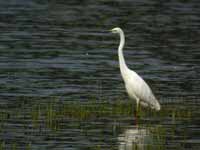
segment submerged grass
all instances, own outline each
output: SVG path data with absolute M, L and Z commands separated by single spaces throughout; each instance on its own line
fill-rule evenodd
M 135 115 L 135 104 L 133 101 L 117 100 L 112 102 L 104 100 L 93 100 L 86 102 L 62 102 L 55 98 L 51 98 L 53 99 L 42 101 L 43 100 L 34 101 L 34 104 L 27 103 L 20 105 L 22 107 L 14 109 L 14 112 L 9 112 L 5 110 L 0 110 L 0 131 L 2 130 L 2 126 L 5 121 L 9 119 L 17 119 L 25 117 L 30 117 L 31 120 L 34 127 L 39 127 L 40 124 L 45 122 L 46 126 L 50 128 L 57 129 L 60 121 L 67 119 L 79 120 L 79 121 L 96 119 L 101 118 L 105 118 L 105 117 L 109 118 L 130 117 L 134 119 Z M 140 118 L 141 123 L 142 123 L 150 118 L 154 120 L 161 121 L 164 119 L 168 119 L 174 123 L 178 120 L 190 121 L 193 116 L 194 109 L 192 109 L 185 107 L 177 107 L 172 104 L 168 105 L 163 105 L 161 111 L 157 112 L 149 109 L 145 109 L 141 108 L 138 114 Z
M 61 102 L 57 100 L 53 100 L 47 104 L 43 103 L 33 105 L 31 111 L 31 117 L 34 125 L 37 126 L 37 125 L 41 120 L 45 120 L 46 125 L 51 128 L 55 129 L 58 128 L 58 125 L 61 120 L 68 119 L 72 119 L 81 121 L 85 120 L 89 120 L 107 117 L 109 118 L 130 117 L 134 118 L 135 116 L 135 105 L 133 101 L 125 101 L 119 100 L 114 102 L 102 101 L 95 101 L 93 100 L 86 103 L 77 102 L 73 102 L 61 103 Z M 192 116 L 192 114 L 191 110 L 182 108 L 178 109 L 178 108 L 174 109 L 169 106 L 164 106 L 162 110 L 158 112 L 148 109 L 143 109 L 138 112 L 139 119 L 141 122 L 147 120 L 152 117 L 154 121 L 156 120 L 158 121 L 163 119 L 161 118 L 167 119 L 165 118 L 169 119 L 174 122 L 178 119 L 186 120 L 190 120 Z
M 41 108 L 45 108 L 44 106 L 39 105 L 39 107 L 34 107 L 36 108 L 32 113 L 32 119 L 34 123 L 35 123 L 39 122 L 37 120 L 42 118 L 43 116 L 45 119 L 45 123 L 46 121 L 47 126 L 55 129 L 58 128 L 58 123 L 60 120 L 67 119 L 72 119 L 81 121 L 86 120 L 90 120 L 105 117 L 113 117 L 113 116 L 117 117 L 128 116 L 132 116 L 133 114 L 132 103 L 119 101 L 118 103 L 100 102 L 102 103 L 92 101 L 92 102 L 81 104 L 83 103 L 69 103 L 61 104 L 61 105 L 56 102 L 52 102 L 48 104 L 45 109 L 41 109 Z
M 52 99 L 49 103 L 39 101 L 33 104 L 27 103 L 22 105 L 22 111 L 16 111 L 17 109 L 13 110 L 16 112 L 7 112 L 3 110 L 0 111 L 0 133 L 3 128 L 3 124 L 10 119 L 14 120 L 19 119 L 25 119 L 22 117 L 29 117 L 32 122 L 33 128 L 41 129 L 41 127 L 50 129 L 55 131 L 61 128 L 63 122 L 72 120 L 75 121 L 91 121 L 103 118 L 118 119 L 126 117 L 132 122 L 131 120 L 134 119 L 135 105 L 134 101 L 128 101 L 118 100 L 113 102 L 105 101 L 93 100 L 86 102 L 66 102 L 64 103 L 56 99 Z M 165 142 L 167 134 L 173 135 L 175 135 L 176 125 L 175 125 L 177 120 L 186 121 L 190 121 L 193 116 L 193 110 L 187 107 L 171 107 L 171 105 L 164 105 L 161 111 L 157 112 L 153 111 L 153 110 L 141 108 L 138 115 L 140 119 L 139 124 L 143 125 L 154 135 L 154 139 L 158 142 L 155 143 L 161 143 L 156 148 L 151 145 L 147 145 L 145 149 L 164 149 Z M 159 126 L 159 122 L 161 122 L 164 120 L 171 121 L 170 130 L 163 127 L 164 126 Z M 5 142 L 0 140 L 0 150 L 5 148 Z M 17 149 L 15 148 L 19 146 L 15 142 L 12 146 L 12 149 Z M 154 122 L 153 124 L 158 123 L 158 126 L 152 128 L 152 121 Z M 26 145 L 26 149 L 31 149 L 31 144 Z M 137 145 L 132 149 L 138 149 Z M 100 147 L 96 147 L 96 149 L 101 149 Z
M 2 128 L 1 126 L 4 122 L 10 118 L 10 119 L 14 120 L 15 118 L 19 118 L 27 116 L 31 119 L 34 127 L 38 127 L 41 123 L 45 123 L 47 127 L 55 129 L 59 128 L 59 122 L 66 119 L 71 119 L 79 121 L 88 120 L 92 120 L 102 118 L 113 118 L 117 119 L 118 118 L 129 117 L 134 120 L 135 114 L 135 103 L 132 101 L 117 100 L 112 102 L 104 100 L 98 101 L 100 100 L 93 100 L 86 102 L 63 102 L 55 98 L 45 101 L 39 100 L 32 104 L 28 103 L 24 103 L 20 106 L 23 108 L 15 108 L 13 113 L 11 110 L 10 112 L 3 110 L 0 111 L 0 132 Z M 139 110 L 138 114 L 140 122 L 138 123 L 143 123 L 148 122 L 152 120 L 157 122 L 161 121 L 165 119 L 172 121 L 170 122 L 175 122 L 178 120 L 190 121 L 194 114 L 193 112 L 194 110 L 187 107 L 177 107 L 170 105 L 163 105 L 161 111 L 157 112 L 153 110 L 142 108 Z

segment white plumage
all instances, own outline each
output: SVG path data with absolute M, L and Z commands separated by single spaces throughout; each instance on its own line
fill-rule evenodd
M 139 104 L 145 107 L 149 107 L 158 111 L 161 109 L 159 102 L 158 102 L 149 86 L 148 85 L 137 73 L 129 69 L 126 64 L 124 58 L 123 53 L 123 49 L 125 42 L 125 38 L 124 33 L 119 27 L 111 29 L 112 33 L 116 33 L 120 35 L 120 43 L 118 49 L 119 62 L 121 74 L 124 81 L 127 92 L 130 97 L 131 98 L 136 100 L 137 106 L 137 110 L 139 105 Z

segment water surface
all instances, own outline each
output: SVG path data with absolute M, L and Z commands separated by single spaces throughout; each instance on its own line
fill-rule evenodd
M 178 0 L 166 2 L 159 2 L 152 0 L 123 0 L 114 0 L 80 1 L 76 0 L 60 1 L 14 0 L 0 1 L 0 113 L 0 149 L 67 149 L 71 150 L 82 149 L 156 149 L 180 149 L 195 150 L 200 147 L 199 116 L 200 67 L 200 39 L 200 3 L 194 0 L 190 1 L 184 1 Z M 163 108 L 161 112 L 141 117 L 139 128 L 134 125 L 135 118 L 132 112 L 117 105 L 117 109 L 122 113 L 112 112 L 116 103 L 129 103 L 122 79 L 119 72 L 117 50 L 119 40 L 117 36 L 110 34 L 108 30 L 119 25 L 126 33 L 126 45 L 124 51 L 126 60 L 129 67 L 139 73 L 151 87 Z M 92 105 L 88 111 L 87 105 Z M 77 109 L 77 113 L 72 111 Z

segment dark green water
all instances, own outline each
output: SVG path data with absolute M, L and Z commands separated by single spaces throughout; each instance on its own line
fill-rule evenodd
M 156 150 L 200 150 L 200 106 L 200 30 L 200 1 L 190 0 L 159 1 L 151 0 L 68 0 L 40 0 L 8 0 L 0 2 L 0 150 L 4 149 L 63 150 L 131 150 L 135 149 Z M 126 45 L 124 51 L 126 60 L 129 67 L 139 73 L 152 88 L 163 109 L 158 113 L 151 112 L 144 110 L 139 122 L 139 128 L 134 125 L 135 118 L 133 114 L 134 104 L 130 104 L 119 72 L 117 50 L 119 39 L 114 35 L 110 34 L 108 30 L 119 25 L 126 33 Z

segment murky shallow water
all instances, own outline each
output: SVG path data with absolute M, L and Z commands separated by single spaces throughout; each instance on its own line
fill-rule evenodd
M 9 1 L 0 2 L 0 103 L 0 149 L 110 149 L 118 149 L 122 150 L 137 149 L 188 149 L 197 150 L 200 146 L 199 109 L 200 103 L 199 99 L 200 83 L 199 73 L 200 55 L 200 28 L 200 3 L 195 1 L 186 1 L 158 2 L 152 0 L 134 1 L 128 0 L 122 1 L 118 0 L 78 1 L 55 1 L 19 0 Z M 134 126 L 133 105 L 127 110 L 128 98 L 119 72 L 117 52 L 118 38 L 106 31 L 118 25 L 125 30 L 126 38 L 126 46 L 124 51 L 127 62 L 130 68 L 136 71 L 149 83 L 164 109 L 159 113 L 147 112 L 141 116 L 139 127 Z M 115 106 L 119 102 L 124 105 Z

